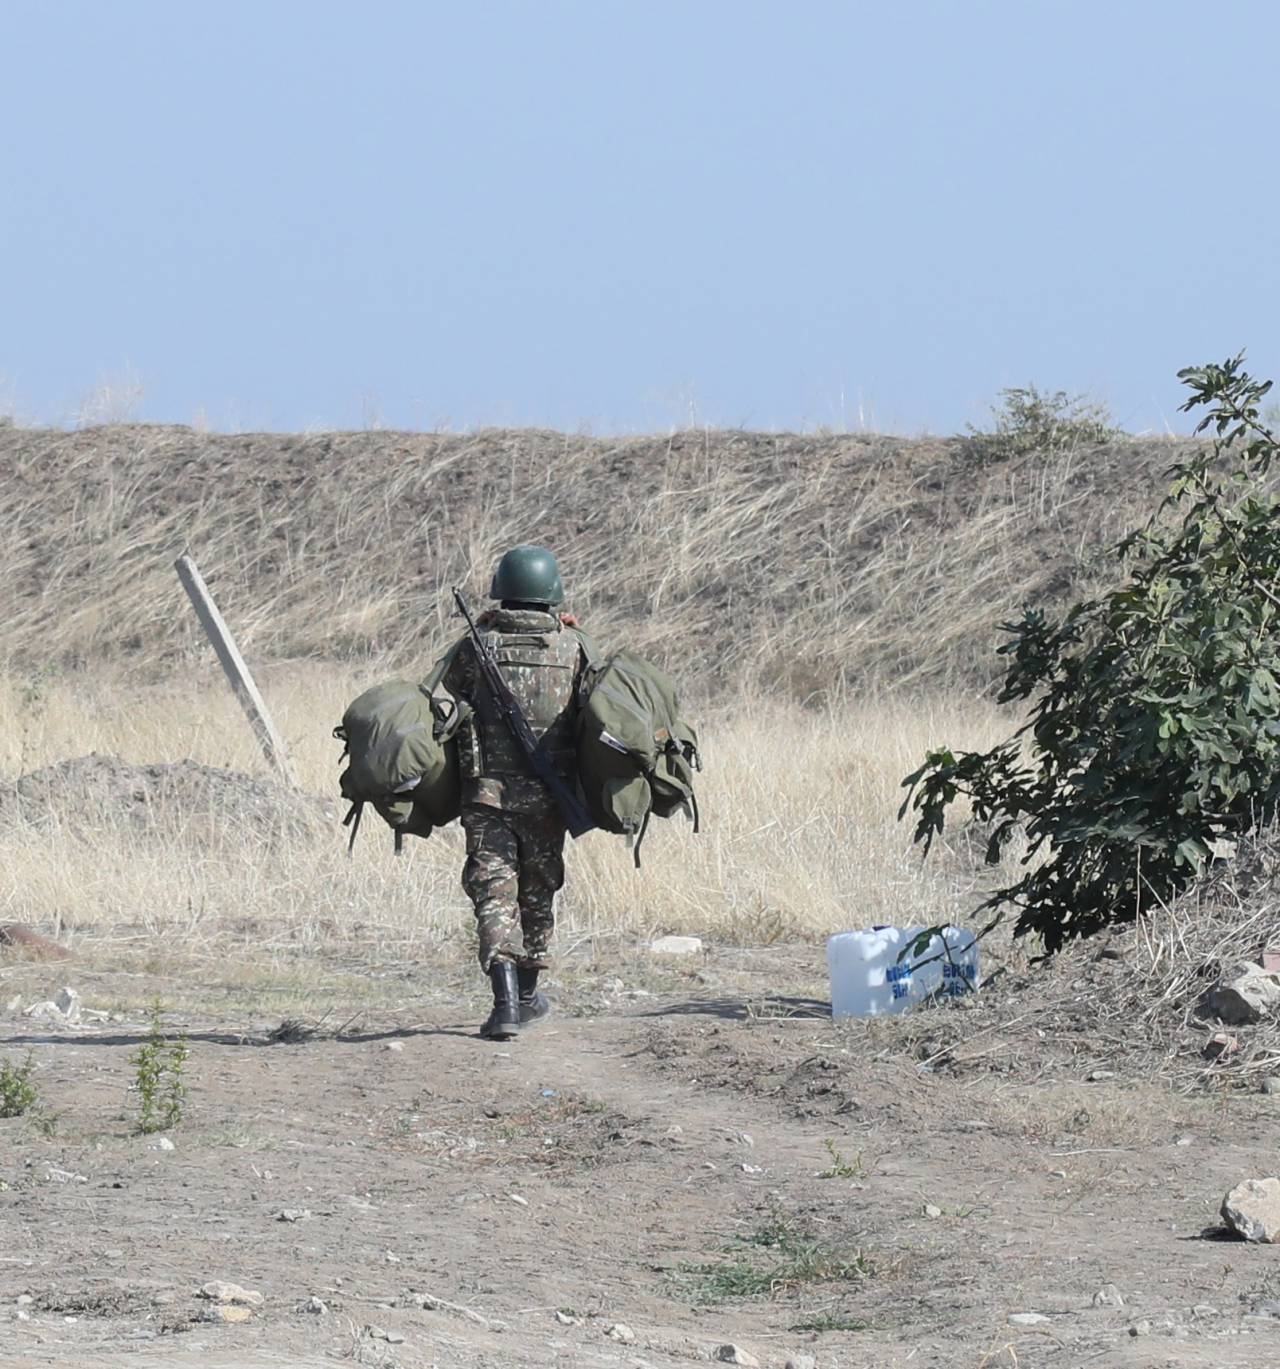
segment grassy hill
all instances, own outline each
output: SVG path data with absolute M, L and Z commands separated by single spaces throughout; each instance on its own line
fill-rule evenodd
M 1177 448 L 1173 440 L 1134 440 L 979 466 L 963 440 L 687 431 L 662 436 L 604 439 L 542 431 L 484 431 L 470 435 L 383 432 L 215 435 L 174 427 L 120 425 L 73 432 L 0 427 L 0 607 L 8 665 L 22 669 L 109 663 L 152 670 L 197 642 L 171 563 L 184 548 L 192 550 L 247 651 L 256 661 L 383 654 L 412 661 L 450 631 L 446 590 L 454 582 L 483 594 L 495 555 L 515 541 L 542 541 L 561 554 L 574 607 L 601 637 L 683 662 L 682 675 L 712 689 L 741 684 L 802 698 L 841 687 L 974 684 L 990 676 L 994 622 L 1026 601 L 1060 602 L 1098 570 L 1098 551 L 1153 507 Z

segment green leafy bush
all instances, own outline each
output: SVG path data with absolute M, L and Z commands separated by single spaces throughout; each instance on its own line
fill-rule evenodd
M 1009 660 L 999 699 L 1030 704 L 1029 719 L 1007 741 L 985 753 L 934 750 L 904 784 L 909 790 L 900 814 L 916 813 L 915 839 L 928 851 L 951 805 L 963 796 L 990 831 L 986 859 L 997 864 L 1013 832 L 1024 830 L 1028 843 L 1018 880 L 994 892 L 983 909 L 1018 908 L 1017 933 L 1036 932 L 1050 952 L 1069 940 L 1130 919 L 1181 891 L 1202 868 L 1217 840 L 1239 836 L 1274 817 L 1280 786 L 1280 510 L 1266 479 L 1280 447 L 1259 416 L 1259 404 L 1271 385 L 1252 380 L 1239 357 L 1178 373 L 1191 392 L 1182 410 L 1208 409 L 1196 432 L 1212 430 L 1215 440 L 1172 469 L 1170 489 L 1157 517 L 1114 549 L 1124 581 L 1102 597 L 1078 603 L 1059 621 L 1029 607 L 1020 622 L 1000 625 L 1011 637 L 999 650 Z
M 1113 421 L 1108 409 L 1104 404 L 1062 391 L 1046 392 L 1032 385 L 1024 388 L 1006 388 L 1000 392 L 1000 404 L 991 408 L 995 427 L 988 432 L 969 425 L 964 449 L 966 458 L 974 465 L 986 465 L 1030 454 L 1058 451 L 1080 445 L 1105 443 L 1127 435 Z
M 37 1104 L 39 1095 L 37 1087 L 33 1081 L 34 1060 L 29 1052 L 25 1062 L 17 1067 L 7 1060 L 0 1064 L 0 1118 L 14 1118 L 28 1112 Z

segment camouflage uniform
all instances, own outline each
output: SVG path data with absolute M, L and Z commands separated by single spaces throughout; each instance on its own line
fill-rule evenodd
M 470 703 L 475 712 L 459 740 L 463 786 L 461 819 L 468 847 L 462 883 L 476 910 L 480 966 L 487 973 L 495 960 L 506 959 L 530 969 L 545 968 L 554 922 L 554 898 L 564 881 L 563 851 L 566 828 L 554 797 L 536 775 L 480 680 L 470 639 L 464 639 L 455 650 L 442 682 L 451 694 Z M 502 607 L 486 613 L 479 624 L 495 654 L 504 677 L 545 753 L 568 783 L 574 784 L 574 730 L 585 659 L 581 637 L 554 612 Z

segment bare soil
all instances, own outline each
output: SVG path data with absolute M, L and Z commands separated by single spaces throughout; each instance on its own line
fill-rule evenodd
M 662 962 L 641 952 L 567 963 L 551 986 L 558 1015 L 505 1046 L 479 1040 L 479 977 L 455 967 L 401 966 L 353 1021 L 335 1004 L 336 1033 L 216 1009 L 217 970 L 167 1020 L 190 1041 L 188 1108 L 167 1150 L 135 1130 L 134 1057 L 147 1032 L 137 1004 L 156 987 L 142 975 L 97 968 L 86 950 L 75 968 L 10 961 L 1 983 L 19 998 L 0 1017 L 0 1061 L 33 1058 L 42 1112 L 0 1123 L 0 1365 L 16 1366 L 307 1366 L 343 1361 L 382 1366 L 674 1366 L 711 1359 L 730 1342 L 773 1369 L 806 1354 L 819 1366 L 1272 1366 L 1280 1361 L 1280 1322 L 1261 1304 L 1280 1295 L 1278 1250 L 1225 1240 L 1216 1213 L 1225 1191 L 1243 1178 L 1274 1173 L 1279 1097 L 1254 1092 L 1177 1093 L 1134 1056 L 1114 1059 L 1082 1022 L 1069 1032 L 1032 998 L 996 1013 L 997 995 L 899 1020 L 833 1026 L 824 1001 L 820 947 L 714 948 L 695 962 Z M 112 1017 L 80 1028 L 40 1022 L 21 1009 L 66 981 Z M 197 1289 L 226 1279 L 263 1295 L 241 1324 L 217 1324 Z

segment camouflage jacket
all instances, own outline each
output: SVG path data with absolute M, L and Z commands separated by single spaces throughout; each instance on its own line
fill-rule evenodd
M 504 677 L 540 744 L 566 782 L 574 783 L 576 766 L 574 743 L 582 683 L 588 656 L 593 652 L 582 632 L 564 625 L 554 612 L 496 609 L 484 614 L 477 625 L 494 652 Z M 469 702 L 474 712 L 459 738 L 464 804 L 476 804 L 523 813 L 548 813 L 556 810 L 555 800 L 533 771 L 524 752 L 496 708 L 480 676 L 471 639 L 465 636 L 452 650 L 441 682 L 451 695 Z

